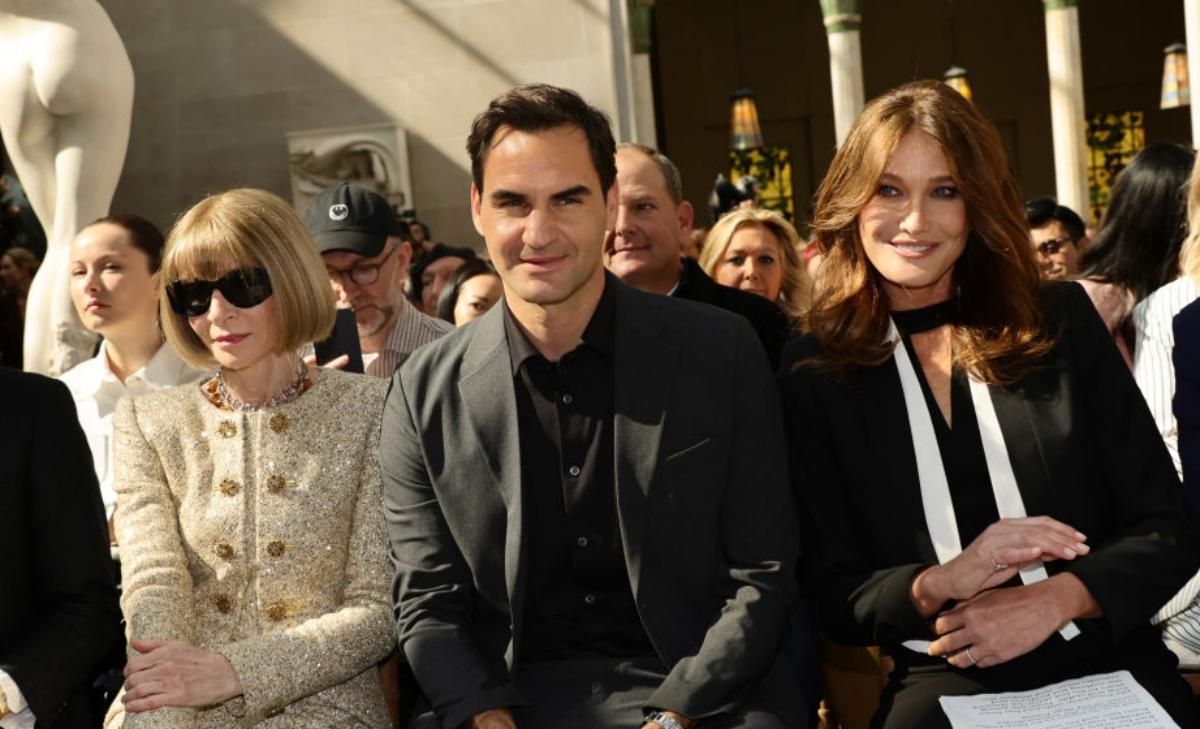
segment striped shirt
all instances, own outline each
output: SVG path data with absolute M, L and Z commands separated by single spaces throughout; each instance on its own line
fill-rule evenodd
M 1148 404 L 1177 470 L 1183 476 L 1178 449 L 1178 429 L 1172 406 L 1175 389 L 1175 377 L 1172 356 L 1174 342 L 1173 319 L 1180 310 L 1200 295 L 1194 280 L 1186 275 L 1159 288 L 1134 307 L 1133 316 L 1136 332 L 1134 364 L 1134 374 L 1136 382 Z
M 1173 320 L 1180 310 L 1200 295 L 1194 280 L 1187 276 L 1182 276 L 1156 290 L 1134 308 L 1133 318 L 1136 329 L 1134 372 L 1135 379 L 1146 400 L 1176 468 L 1182 474 L 1178 445 L 1178 429 L 1172 406 L 1175 389 L 1175 375 L 1172 357 L 1174 343 Z M 1152 623 L 1161 625 L 1165 644 L 1180 659 L 1180 668 L 1200 668 L 1200 603 L 1196 600 L 1200 591 L 1200 572 L 1169 600 L 1152 619 Z
M 392 330 L 383 346 L 374 359 L 364 353 L 364 361 L 366 374 L 389 379 L 393 374 L 416 349 L 437 339 L 454 329 L 454 325 L 443 320 L 431 317 L 419 311 L 407 299 L 402 299 L 400 311 Z

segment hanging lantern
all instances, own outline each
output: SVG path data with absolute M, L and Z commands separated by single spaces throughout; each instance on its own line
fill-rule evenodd
M 943 75 L 944 83 L 959 93 L 969 101 L 973 101 L 973 94 L 968 79 L 968 72 L 963 68 L 956 65 L 948 69 Z
M 752 93 L 749 89 L 743 88 L 735 92 L 731 98 L 732 102 L 731 121 L 731 149 L 740 151 L 757 148 L 763 146 L 763 140 L 756 107 Z
M 1176 108 L 1190 105 L 1190 86 L 1188 73 L 1186 45 L 1180 43 L 1176 43 L 1164 48 L 1164 65 L 1160 109 Z

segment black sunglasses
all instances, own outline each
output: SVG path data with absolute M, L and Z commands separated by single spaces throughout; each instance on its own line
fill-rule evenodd
M 208 311 L 214 289 L 218 290 L 227 301 L 235 307 L 244 309 L 259 305 L 272 295 L 272 287 L 267 272 L 261 268 L 234 270 L 214 281 L 199 280 L 174 282 L 168 286 L 166 290 L 172 309 L 178 314 L 190 317 L 203 315 Z

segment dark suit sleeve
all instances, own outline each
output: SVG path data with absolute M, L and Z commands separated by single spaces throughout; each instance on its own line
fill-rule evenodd
M 426 467 L 421 434 L 416 426 L 406 391 L 407 368 L 393 378 L 383 414 L 380 451 L 384 507 L 393 560 L 397 569 L 393 592 L 399 645 L 439 720 L 446 727 L 456 727 L 473 715 L 487 709 L 525 703 L 508 678 L 491 672 L 469 634 L 474 596 L 472 576 L 443 515 Z M 424 382 L 414 382 L 415 388 L 428 385 Z M 429 437 L 442 437 L 439 431 Z
M 67 388 L 61 383 L 40 378 L 28 378 L 31 432 L 29 453 L 18 456 L 27 459 L 29 557 L 37 580 L 33 595 L 4 594 L 4 600 L 34 600 L 38 617 L 20 639 L 0 650 L 0 667 L 14 679 L 41 727 L 50 725 L 71 695 L 88 685 L 99 663 L 120 638 L 120 620 L 103 506 L 88 447 Z M 9 554 L 5 558 L 20 559 L 19 555 Z
M 828 413 L 813 392 L 813 388 L 832 385 L 813 369 L 796 366 L 805 354 L 791 351 L 785 355 L 779 381 L 789 445 L 791 481 L 798 502 L 803 540 L 802 589 L 811 603 L 817 624 L 833 641 L 848 645 L 896 644 L 912 639 L 930 640 L 935 636 L 909 598 L 910 585 L 917 573 L 929 565 L 911 564 L 871 569 L 872 559 L 864 552 L 863 545 L 871 537 L 862 533 L 862 519 L 846 498 L 845 479 L 835 455 L 838 451 L 828 427 Z
M 1173 406 L 1178 426 L 1179 452 L 1183 468 L 1183 481 L 1185 497 L 1193 520 L 1200 515 L 1200 305 L 1194 304 L 1184 308 L 1173 322 L 1175 347 L 1172 352 L 1176 385 Z
M 1077 389 L 1072 395 L 1081 403 L 1082 417 L 1075 427 L 1086 428 L 1094 457 L 1101 460 L 1106 483 L 1096 484 L 1096 488 L 1106 488 L 1114 524 L 1097 544 L 1096 535 L 1089 535 L 1093 549 L 1087 557 L 1072 562 L 1065 568 L 1084 583 L 1101 608 L 1113 639 L 1119 639 L 1148 620 L 1200 567 L 1200 550 L 1194 525 L 1187 516 L 1175 469 L 1143 397 L 1102 322 L 1078 286 L 1065 287 L 1062 304 L 1065 323 L 1063 336 L 1070 341 L 1069 359 Z
M 777 396 L 769 368 L 764 366 L 759 343 L 746 323 L 736 322 L 736 374 L 725 384 L 734 387 L 730 455 L 720 509 L 721 568 L 727 572 L 728 592 L 724 608 L 695 653 L 678 661 L 651 698 L 648 706 L 677 712 L 694 720 L 730 710 L 768 673 L 777 660 L 797 596 L 795 573 L 799 536 L 786 474 L 786 454 Z M 677 537 L 687 541 L 687 533 Z

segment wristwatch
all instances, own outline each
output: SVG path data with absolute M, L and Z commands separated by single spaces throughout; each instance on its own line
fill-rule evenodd
M 653 711 L 648 713 L 645 719 L 645 723 L 655 722 L 664 729 L 683 729 L 682 725 L 675 719 L 661 711 Z

